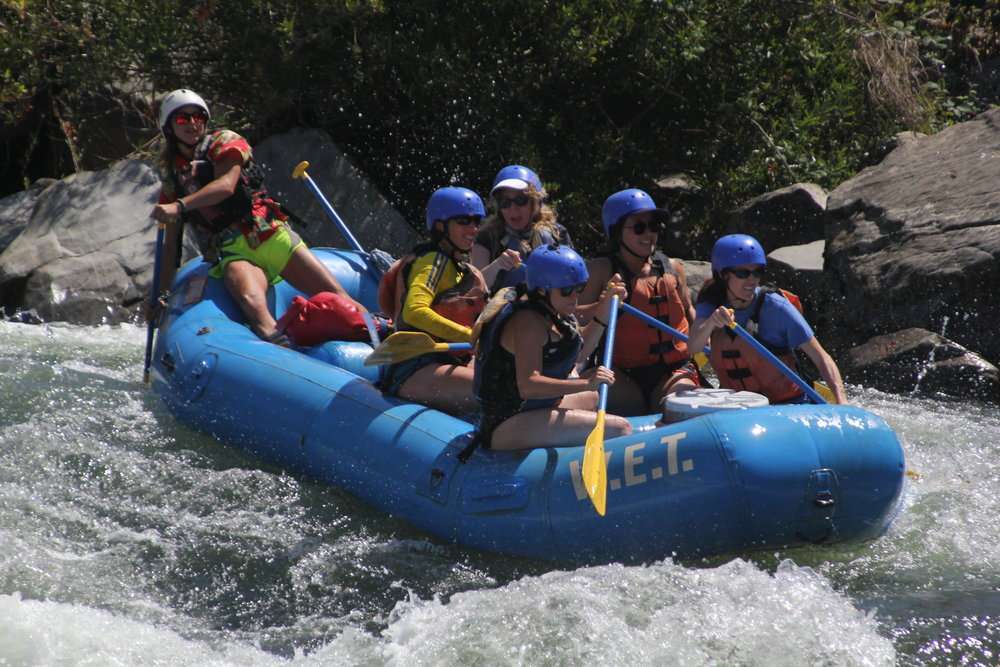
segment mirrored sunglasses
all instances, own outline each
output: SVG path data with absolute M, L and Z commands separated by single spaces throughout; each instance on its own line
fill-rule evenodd
M 740 279 L 746 279 L 752 276 L 756 278 L 762 278 L 766 272 L 762 266 L 761 268 L 751 269 L 729 269 L 728 272 Z
M 529 203 L 530 199 L 526 194 L 520 194 L 514 197 L 509 197 L 503 198 L 498 201 L 498 207 L 501 209 L 508 209 L 512 204 L 522 207 Z
M 179 112 L 175 113 L 173 118 L 177 125 L 181 125 L 182 126 L 191 123 L 205 124 L 209 117 L 203 112 L 198 111 L 193 113 Z
M 481 224 L 481 217 L 479 216 L 469 215 L 471 216 L 455 216 L 447 219 L 447 222 L 452 222 L 462 226 L 476 225 L 477 226 Z
M 569 297 L 575 293 L 580 295 L 586 287 L 586 282 L 575 285 L 564 287 L 559 288 L 560 294 L 564 297 Z
M 644 234 L 648 230 L 653 233 L 659 233 L 662 227 L 660 220 L 653 220 L 649 222 L 638 221 L 631 226 L 625 228 L 631 230 L 634 234 L 639 235 Z

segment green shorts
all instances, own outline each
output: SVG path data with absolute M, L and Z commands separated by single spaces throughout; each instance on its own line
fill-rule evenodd
M 215 278 L 221 278 L 227 265 L 234 261 L 248 261 L 263 270 L 270 284 L 276 284 L 282 280 L 281 274 L 296 249 L 304 244 L 300 237 L 287 226 L 283 226 L 259 246 L 255 249 L 250 247 L 243 233 L 232 241 L 222 246 L 220 260 L 210 269 L 210 275 Z

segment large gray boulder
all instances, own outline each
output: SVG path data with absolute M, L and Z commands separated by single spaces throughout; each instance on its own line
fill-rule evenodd
M 995 334 L 1000 293 L 996 288 L 1000 274 L 1000 109 L 995 109 L 934 135 L 903 142 L 877 166 L 866 169 L 834 190 L 828 198 L 826 269 L 836 278 L 841 307 L 836 316 L 860 340 L 914 326 L 939 332 L 995 363 L 1000 357 L 1000 337 Z
M 0 232 L 12 228 L 19 232 L 0 255 L 0 297 L 6 311 L 32 310 L 47 321 L 59 320 L 82 324 L 113 323 L 133 319 L 151 284 L 156 231 L 149 215 L 161 189 L 157 175 L 148 163 L 127 159 L 103 171 L 78 173 L 37 192 L 20 193 L 0 201 L 3 223 Z M 269 169 L 268 184 L 274 194 L 310 222 L 302 234 L 313 245 L 348 246 L 302 183 L 290 181 L 291 170 L 301 157 L 315 162 L 310 172 L 366 250 L 378 247 L 396 255 L 412 246 L 418 235 L 335 147 L 324 133 L 300 131 L 267 139 L 254 153 Z M 186 258 L 195 254 L 190 235 L 186 235 Z

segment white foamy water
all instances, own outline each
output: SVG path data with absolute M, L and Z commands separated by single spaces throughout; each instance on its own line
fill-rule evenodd
M 337 492 L 268 468 L 176 423 L 140 383 L 144 330 L 137 328 L 38 327 L 0 322 L 0 665 L 463 665 L 467 664 L 788 665 L 997 664 L 1000 660 L 1000 465 L 995 454 L 1000 437 L 1000 418 L 991 406 L 898 396 L 852 387 L 851 400 L 885 418 L 900 433 L 912 473 L 902 511 L 889 533 L 873 543 L 724 557 L 695 563 L 660 562 L 639 566 L 612 565 L 569 570 L 446 546 Z

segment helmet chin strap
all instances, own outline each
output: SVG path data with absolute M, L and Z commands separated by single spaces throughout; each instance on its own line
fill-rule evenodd
M 632 250 L 628 245 L 623 242 L 620 242 L 620 246 L 627 252 L 635 257 L 644 261 L 648 261 L 652 254 L 652 253 L 645 255 L 641 255 Z

